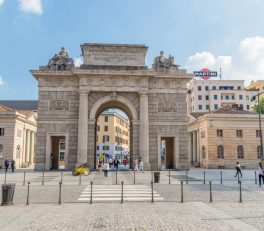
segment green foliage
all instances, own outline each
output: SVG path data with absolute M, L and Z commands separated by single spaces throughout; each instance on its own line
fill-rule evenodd
M 253 110 L 254 112 L 259 113 L 259 111 L 260 109 L 260 113 L 263 114 L 264 114 L 264 99 L 262 96 L 259 101 L 259 107 L 258 104 L 257 100 L 254 101 Z

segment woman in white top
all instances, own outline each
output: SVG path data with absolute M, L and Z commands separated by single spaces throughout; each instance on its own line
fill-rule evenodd
M 109 169 L 109 165 L 108 162 L 105 162 L 104 167 L 104 174 L 105 178 L 107 178 Z

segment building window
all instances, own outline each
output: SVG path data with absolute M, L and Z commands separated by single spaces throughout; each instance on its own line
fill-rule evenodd
M 201 86 L 198 86 L 198 91 L 201 91 Z
M 243 95 L 239 95 L 239 100 L 243 100 Z
M 240 90 L 241 90 L 241 86 L 238 86 L 237 89 Z
M 229 100 L 229 96 L 227 94 L 225 97 L 226 100 Z
M 206 100 L 209 100 L 209 95 L 206 95 Z
M 205 159 L 206 159 L 206 149 L 204 145 L 202 147 L 202 158 Z
M 260 137 L 260 130 L 256 130 L 256 137 Z
M 217 100 L 218 98 L 218 96 L 216 95 L 214 95 L 214 99 Z
M 0 128 L 0 136 L 4 136 L 4 131 L 5 129 L 4 128 Z
M 218 159 L 224 159 L 224 149 L 223 145 L 219 145 L 217 148 L 217 155 Z
M 198 95 L 198 100 L 202 100 L 202 95 Z
M 97 126 L 97 131 L 100 131 L 100 126 Z
M 243 146 L 241 145 L 240 144 L 237 148 L 237 158 L 240 159 L 244 159 L 244 155 Z
M 106 123 L 107 121 L 108 123 L 108 116 L 106 116 L 104 118 Z
M 214 109 L 218 109 L 218 104 L 214 104 Z
M 216 86 L 213 86 L 212 89 L 215 90 L 216 90 Z
M 0 144 L 0 161 L 3 157 L 3 146 L 4 145 Z
M 205 86 L 205 91 L 208 91 L 209 89 L 209 87 L 207 86 Z
M 248 104 L 247 106 L 247 110 L 250 110 L 250 108 Z
M 99 150 L 99 146 L 97 146 L 97 150 Z
M 206 105 L 206 110 L 210 110 L 210 106 L 208 105 Z
M 108 126 L 104 126 L 104 131 L 108 131 Z
M 65 152 L 60 152 L 59 159 L 60 161 L 64 161 Z
M 217 137 L 223 137 L 223 130 L 221 129 L 217 129 Z
M 236 130 L 236 133 L 237 137 L 243 137 L 243 130 Z
M 236 99 L 235 98 L 234 94 L 233 96 L 232 94 L 232 100 Z
M 109 142 L 109 136 L 108 135 L 104 135 L 103 138 L 103 143 L 108 142 Z
M 198 109 L 201 110 L 202 110 L 202 105 L 198 105 Z
M 109 150 L 109 146 L 103 146 L 103 150 Z
M 260 159 L 261 159 L 261 145 L 257 146 L 257 158 Z

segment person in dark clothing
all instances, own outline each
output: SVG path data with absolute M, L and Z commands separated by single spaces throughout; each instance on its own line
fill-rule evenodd
M 114 169 L 115 167 L 117 171 L 118 170 L 118 166 L 120 163 L 118 159 L 116 158 L 115 157 L 114 164 Z
M 11 163 L 12 172 L 14 172 L 15 166 L 15 162 L 12 158 Z
M 7 160 L 5 160 L 5 170 L 7 173 L 9 165 L 9 161 Z

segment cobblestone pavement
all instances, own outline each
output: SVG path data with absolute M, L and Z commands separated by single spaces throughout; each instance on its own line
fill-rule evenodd
M 235 204 L 230 203 L 220 204 L 208 204 L 199 202 L 179 203 L 158 203 L 133 202 L 125 204 L 113 203 L 78 204 L 76 203 L 57 205 L 51 204 L 47 204 L 23 206 L 14 205 L 14 206 L 1 207 L 0 212 L 1 231 L 20 230 L 26 231 L 33 230 L 89 230 L 94 231 L 101 230 L 106 231 L 110 230 L 121 231 L 152 231 L 175 230 L 186 231 L 204 231 L 209 230 L 226 231 L 230 230 L 241 231 L 246 231 L 263 230 L 263 225 L 264 219 L 262 209 L 264 204 L 256 204 L 252 203 L 242 204 Z

